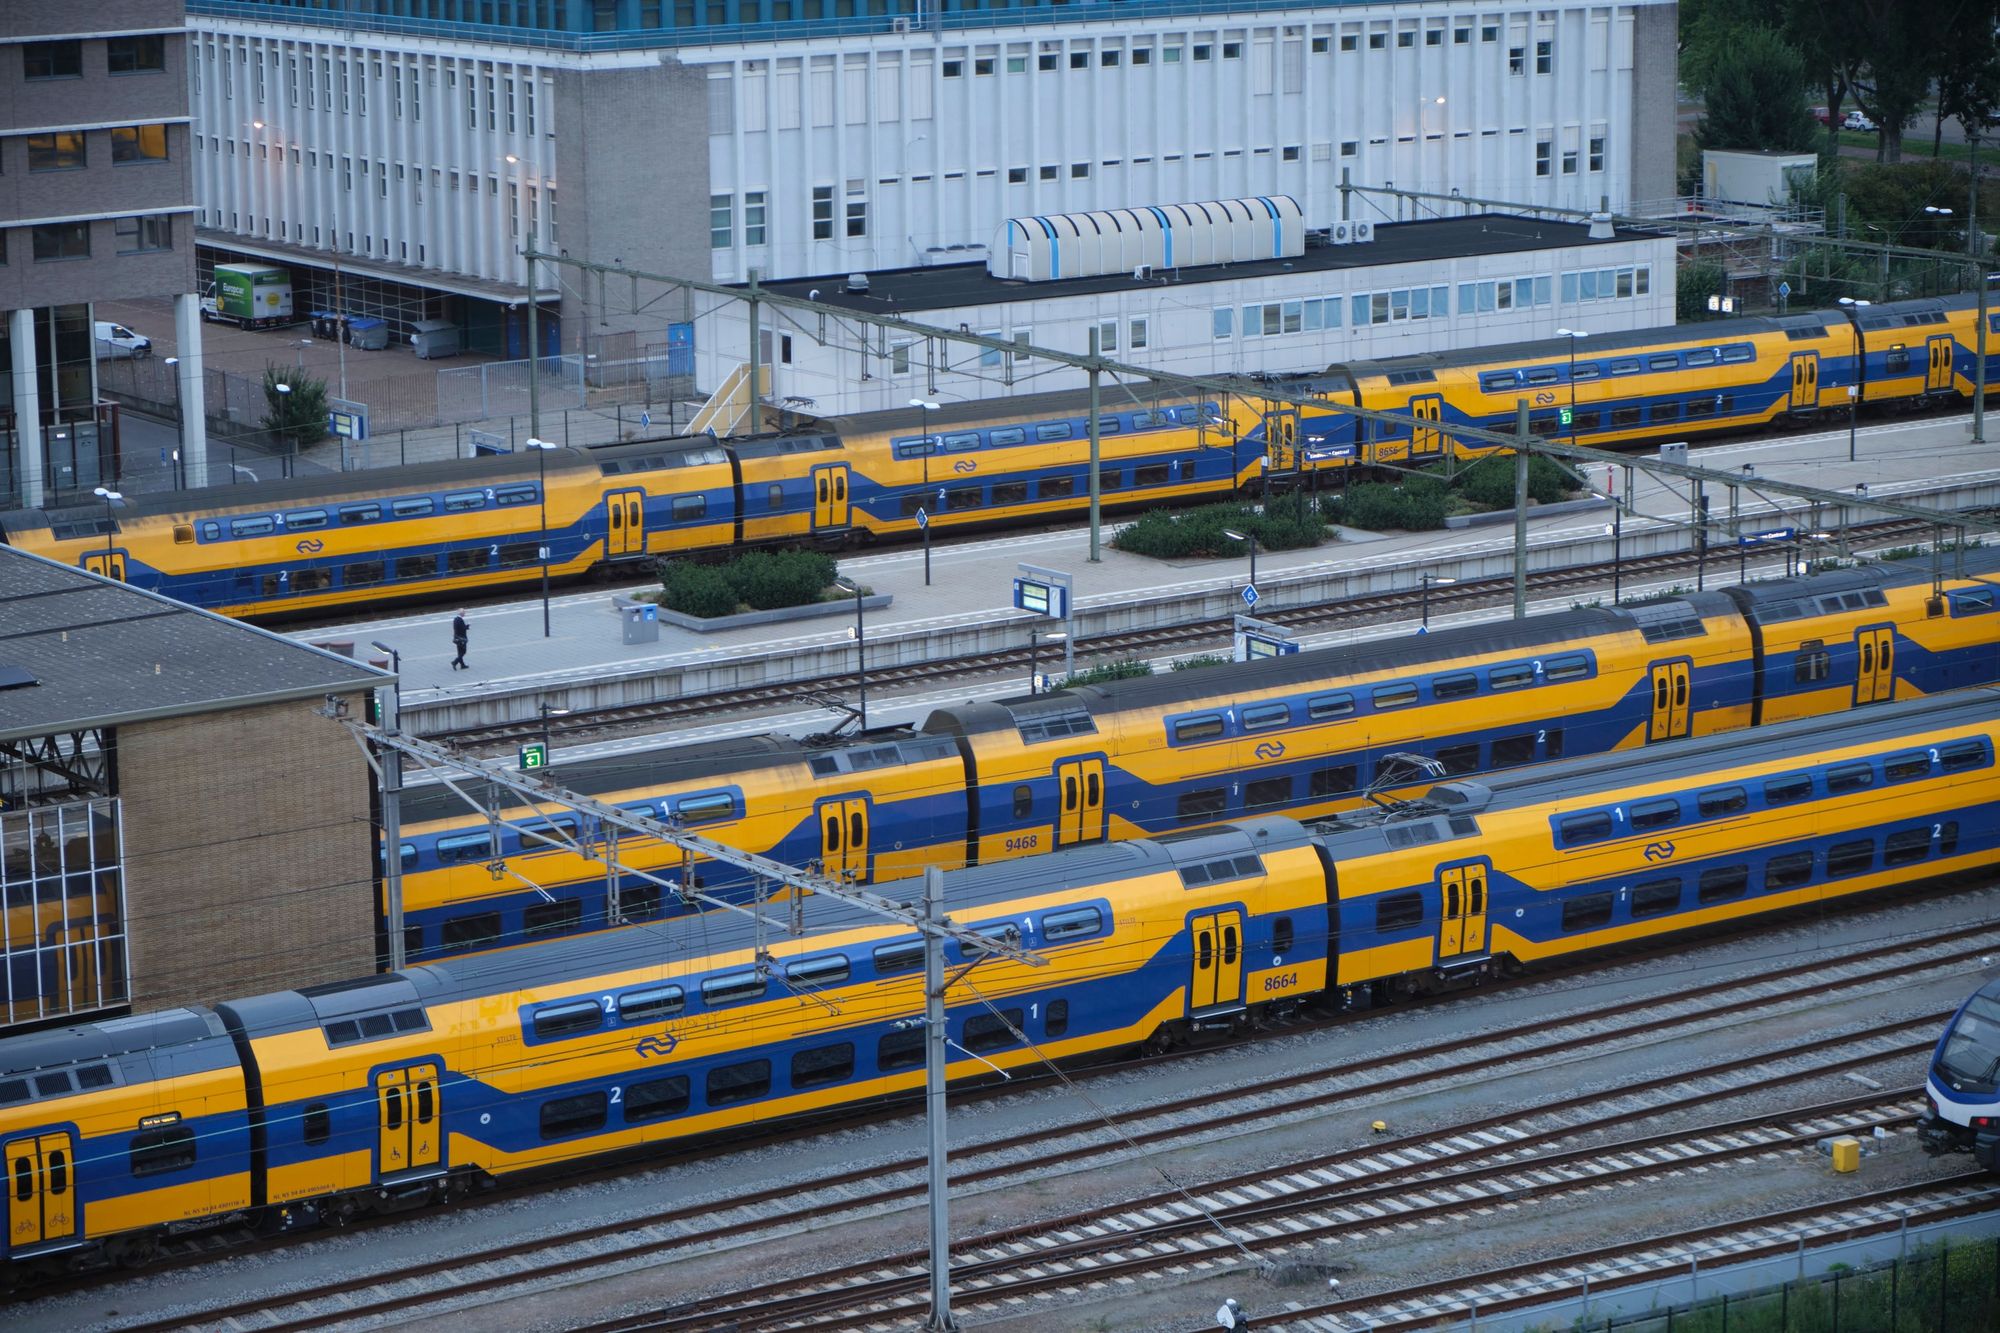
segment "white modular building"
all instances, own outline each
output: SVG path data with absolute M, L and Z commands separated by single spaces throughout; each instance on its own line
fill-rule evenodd
M 1310 229 L 1337 222 L 1341 182 L 1586 209 L 1673 194 L 1676 7 L 1672 0 L 1479 5 L 1432 0 L 1275 4 L 1228 0 L 1151 0 L 1146 6 L 902 0 L 241 0 L 188 0 L 197 216 L 205 258 L 286 261 L 310 293 L 337 257 L 374 314 L 461 318 L 475 347 L 519 351 L 527 275 L 519 251 L 531 231 L 551 250 L 661 273 L 726 280 L 899 269 L 984 248 L 1003 219 L 1139 207 L 1160 201 L 1290 196 Z M 567 351 L 594 333 L 649 329 L 680 313 L 567 271 L 538 284 Z
M 979 261 L 762 283 L 762 291 L 1009 341 L 1023 350 L 1009 352 L 758 303 L 756 361 L 769 369 L 769 400 L 823 416 L 903 407 L 914 397 L 957 402 L 1087 384 L 1085 373 L 1032 354 L 1031 347 L 1087 354 L 1094 330 L 1103 356 L 1152 369 L 1201 375 L 1315 372 L 1335 363 L 1552 337 L 1560 327 L 1605 334 L 1673 324 L 1675 238 L 1663 233 L 1553 222 L 1507 214 L 1370 227 L 1368 240 L 1334 245 L 1325 234 L 1309 236 L 1297 253 L 1221 264 L 1035 280 L 1003 278 Z M 749 304 L 741 299 L 709 298 L 697 319 L 697 384 L 711 391 L 752 358 Z

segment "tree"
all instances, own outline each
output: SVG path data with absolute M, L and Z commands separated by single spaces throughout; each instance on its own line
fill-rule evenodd
M 1739 149 L 1801 152 L 1812 150 L 1817 129 L 1805 102 L 1806 72 L 1801 58 L 1775 29 L 1760 27 L 1738 30 L 1728 47 L 1715 53 L 1708 67 L 1705 114 L 1695 130 L 1695 144 L 1702 149 Z
M 1943 42 L 1973 0 L 1916 5 L 1903 0 L 1837 0 L 1829 9 L 1858 11 L 1843 42 L 1848 81 L 1861 107 L 1880 125 L 1878 160 L 1889 163 L 1901 162 L 1902 134 L 1924 102 L 1944 60 Z
M 327 381 L 298 370 L 287 371 L 268 364 L 262 381 L 267 407 L 262 425 L 272 440 L 295 452 L 326 437 L 329 411 Z
M 1782 26 L 1788 14 L 1788 0 L 1683 0 L 1678 9 L 1680 60 L 1679 81 L 1691 92 L 1704 99 L 1711 94 L 1717 61 L 1730 50 L 1744 30 L 1758 27 L 1775 28 Z
M 1722 264 L 1711 260 L 1701 260 L 1682 265 L 1678 270 L 1676 296 L 1676 323 L 1690 323 L 1717 317 L 1708 310 L 1707 301 L 1710 296 L 1721 294 L 1726 281 L 1726 273 Z

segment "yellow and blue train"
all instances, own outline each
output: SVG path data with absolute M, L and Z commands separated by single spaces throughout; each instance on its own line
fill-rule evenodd
M 654 559 L 771 543 L 840 543 L 915 535 L 920 510 L 939 531 L 1044 519 L 1080 511 L 1088 501 L 1088 397 L 1057 393 L 813 420 L 783 434 L 736 439 L 681 438 L 556 451 L 536 460 L 520 454 L 131 497 L 110 510 L 90 496 L 57 508 L 0 513 L 0 540 L 231 615 L 286 615 L 521 587 L 540 577 L 543 545 L 557 579 L 628 567 L 636 576 Z M 1838 310 L 1604 335 L 1580 344 L 1549 340 L 1338 365 L 1293 387 L 1315 392 L 1329 408 L 1273 407 L 1255 382 L 1224 396 L 1167 395 L 1099 410 L 1102 500 L 1111 510 L 1221 496 L 1356 466 L 1407 464 L 1492 450 L 1454 432 L 1463 426 L 1513 432 L 1518 402 L 1528 401 L 1532 432 L 1615 449 L 1846 413 L 1852 386 L 1869 409 L 1915 407 L 1971 396 L 1978 372 L 1975 302 L 1969 297 L 1880 303 L 1860 317 L 1862 354 Z M 1342 405 L 1389 414 L 1358 421 Z
M 952 920 L 1017 942 L 1046 961 L 1040 968 L 947 944 L 947 966 L 978 965 L 946 998 L 954 1079 L 1230 1031 L 1311 1000 L 1354 1007 L 1469 982 L 1491 971 L 1912 886 L 2000 861 L 2000 690 L 1985 687 L 1945 696 L 1439 785 L 1423 796 L 1306 825 L 1279 817 L 951 872 L 944 885 Z M 797 904 L 803 935 L 774 944 L 756 923 L 725 913 L 437 963 L 357 980 L 0 1041 L 0 1142 L 9 1183 L 9 1270 L 63 1265 L 93 1251 L 135 1261 L 171 1230 L 231 1217 L 281 1228 L 435 1201 L 469 1185 L 911 1092 L 923 1084 L 923 945 L 916 934 L 823 894 Z
M 1927 1107 L 1918 1124 L 1919 1137 L 1927 1153 L 1938 1156 L 1965 1151 L 1988 1171 L 2000 1171 L 2000 980 L 1990 981 L 1967 999 L 1951 1020 L 1935 1048 L 1927 1075 Z
M 1919 560 L 1825 572 L 1616 608 L 1589 608 L 1255 662 L 937 709 L 923 724 L 816 742 L 764 735 L 559 767 L 561 784 L 684 825 L 728 845 L 858 883 L 914 876 L 927 866 L 983 865 L 1085 843 L 1135 838 L 1264 814 L 1310 818 L 1350 807 L 1394 776 L 1397 755 L 1420 754 L 1453 775 L 1499 770 L 2000 681 L 2000 551 L 1964 552 L 1965 573 L 1938 580 Z M 681 902 L 660 880 L 725 893 L 748 884 L 740 873 L 628 834 L 618 841 L 618 859 L 642 874 L 611 877 L 602 862 L 545 840 L 555 836 L 602 852 L 605 832 L 581 816 L 510 808 L 492 825 L 442 786 L 404 796 L 401 849 L 406 958 L 421 960 L 662 916 Z

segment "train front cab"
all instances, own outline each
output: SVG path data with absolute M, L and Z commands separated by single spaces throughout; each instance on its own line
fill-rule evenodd
M 1988 1171 L 2000 1171 L 2000 981 L 1991 982 L 1970 997 L 1948 1025 L 1933 1054 L 1927 1077 L 1927 1107 L 1918 1124 L 1919 1138 L 1926 1152 L 1935 1156 L 1967 1151 Z

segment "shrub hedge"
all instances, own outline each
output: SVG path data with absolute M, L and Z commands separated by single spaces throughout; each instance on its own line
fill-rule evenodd
M 732 614 L 740 609 L 767 610 L 817 603 L 834 579 L 837 567 L 833 556 L 815 551 L 752 551 L 718 566 L 678 560 L 663 563 L 660 569 L 662 584 L 661 603 L 667 608 L 687 615 L 710 618 Z
M 1337 495 L 1324 496 L 1320 504 L 1330 521 L 1372 531 L 1389 530 L 1423 531 L 1442 528 L 1453 504 L 1453 496 L 1441 478 L 1423 474 L 1412 474 L 1399 484 L 1372 482 L 1352 485 L 1344 499 Z
M 1244 554 L 1244 544 L 1222 534 L 1229 529 L 1253 534 L 1261 550 L 1288 550 L 1320 545 L 1327 538 L 1325 523 L 1306 497 L 1296 493 L 1276 498 L 1258 512 L 1247 505 L 1232 503 L 1213 504 L 1185 510 L 1149 510 L 1113 537 L 1113 548 L 1160 559 L 1217 558 Z

